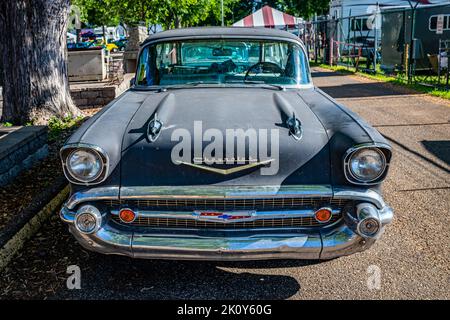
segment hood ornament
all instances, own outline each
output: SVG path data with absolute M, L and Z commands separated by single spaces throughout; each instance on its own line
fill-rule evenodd
M 153 142 L 157 140 L 161 132 L 163 125 L 163 124 L 158 118 L 157 113 L 155 113 L 154 118 L 149 122 L 147 130 L 147 135 L 150 142 Z
M 287 126 L 291 135 L 292 135 L 295 140 L 300 140 L 302 137 L 303 133 L 302 126 L 300 120 L 297 119 L 295 113 L 293 113 L 292 117 L 288 118 L 286 124 Z

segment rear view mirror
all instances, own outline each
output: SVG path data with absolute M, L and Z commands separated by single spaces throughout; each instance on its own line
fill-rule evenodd
M 212 51 L 213 56 L 217 57 L 218 56 L 231 56 L 233 52 L 232 51 L 231 49 L 219 48 L 213 49 L 213 53 Z

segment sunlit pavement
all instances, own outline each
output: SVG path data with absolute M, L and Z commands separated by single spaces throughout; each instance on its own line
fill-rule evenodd
M 419 94 L 409 94 L 402 90 L 366 79 L 315 69 L 313 73 L 315 84 L 359 114 L 378 129 L 392 143 L 394 155 L 388 180 L 384 184 L 384 198 L 395 210 L 395 219 L 377 244 L 366 252 L 325 262 L 297 261 L 278 261 L 234 263 L 213 263 L 131 260 L 127 258 L 101 255 L 83 251 L 55 216 L 25 247 L 20 254 L 0 276 L 0 292 L 2 298 L 101 299 L 282 299 L 300 299 L 309 298 L 326 299 L 433 298 L 450 299 L 450 103 Z M 68 290 L 66 286 L 68 265 L 79 265 L 81 272 L 81 289 Z M 371 276 L 380 271 L 380 286 L 375 285 Z

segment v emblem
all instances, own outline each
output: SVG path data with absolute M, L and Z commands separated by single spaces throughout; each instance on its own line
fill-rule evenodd
M 270 159 L 264 161 L 247 164 L 229 169 L 221 169 L 208 166 L 204 165 L 202 165 L 186 162 L 181 161 L 177 161 L 177 163 L 189 166 L 203 170 L 212 172 L 224 175 L 227 175 L 242 171 L 248 169 L 263 165 L 266 165 L 274 161 L 274 159 Z

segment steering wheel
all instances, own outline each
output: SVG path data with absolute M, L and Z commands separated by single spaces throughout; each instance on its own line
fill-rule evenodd
M 262 68 L 258 71 L 256 71 L 255 75 L 262 73 L 266 70 L 271 72 L 274 73 L 283 74 L 283 69 L 276 64 L 277 63 L 269 62 L 258 62 L 250 67 L 247 71 L 244 78 L 245 82 L 249 76 L 251 71 L 258 68 Z

